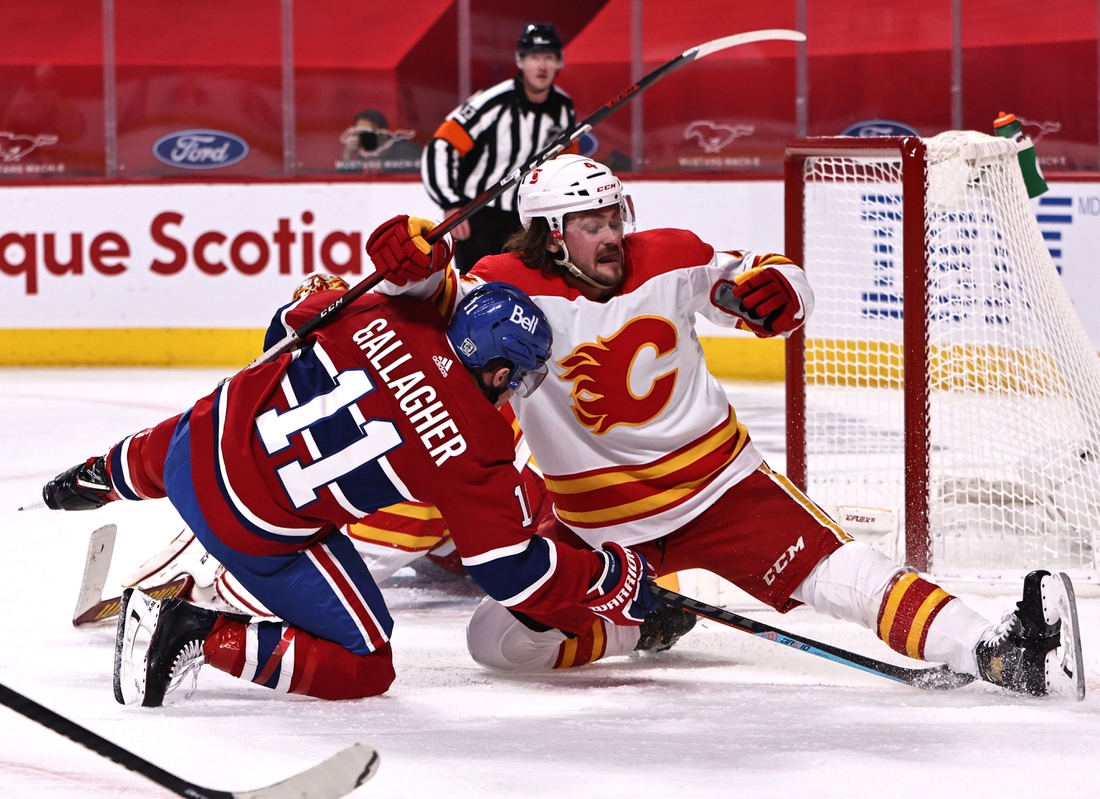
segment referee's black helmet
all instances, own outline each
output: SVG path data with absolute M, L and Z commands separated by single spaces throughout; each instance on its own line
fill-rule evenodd
M 534 53 L 551 52 L 561 56 L 563 46 L 561 38 L 552 24 L 544 23 L 531 23 L 526 26 L 518 39 L 517 48 L 518 55 L 522 56 Z

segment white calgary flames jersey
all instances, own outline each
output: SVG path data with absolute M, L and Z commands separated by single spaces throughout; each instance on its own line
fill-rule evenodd
M 667 229 L 633 234 L 624 239 L 625 282 L 618 293 L 604 302 L 589 301 L 559 277 L 526 267 L 512 254 L 484 258 L 465 278 L 451 270 L 404 289 L 423 296 L 431 292 L 447 314 L 467 291 L 484 281 L 502 280 L 525 290 L 545 313 L 554 331 L 553 353 L 547 378 L 533 396 L 511 399 L 520 425 L 553 499 L 556 516 L 594 548 L 612 540 L 628 546 L 670 533 L 700 515 L 727 489 L 756 470 L 762 460 L 717 380 L 709 373 L 693 326 L 696 312 L 722 326 L 735 327 L 738 318 L 711 302 L 714 286 L 763 263 L 781 269 L 801 297 L 806 317 L 812 309 L 812 294 L 801 269 L 780 256 L 757 256 L 747 252 L 717 252 L 688 231 Z

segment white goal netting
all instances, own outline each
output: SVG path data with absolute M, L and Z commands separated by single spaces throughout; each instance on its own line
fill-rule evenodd
M 928 427 L 929 470 L 927 485 L 932 573 L 942 576 L 1006 576 L 1035 568 L 1059 569 L 1095 580 L 1100 532 L 1100 363 L 1049 256 L 1031 210 L 1012 141 L 970 132 L 950 132 L 926 140 L 928 172 L 924 202 L 902 197 L 901 156 L 809 156 L 804 163 L 804 263 L 816 296 L 816 311 L 805 328 L 806 468 L 808 494 L 824 505 L 884 507 L 903 514 L 906 502 L 903 399 L 906 373 L 902 326 L 904 315 L 922 310 L 903 290 L 903 270 L 924 266 L 905 263 L 901 246 L 903 214 L 925 210 L 927 273 L 928 408 L 922 423 Z

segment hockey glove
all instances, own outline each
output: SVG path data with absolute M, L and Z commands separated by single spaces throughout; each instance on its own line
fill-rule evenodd
M 45 503 L 50 509 L 71 511 L 96 509 L 118 498 L 110 482 L 105 462 L 103 457 L 93 457 L 59 475 L 44 486 L 42 494 Z
M 585 605 L 597 615 L 612 624 L 628 626 L 639 626 L 648 614 L 658 608 L 658 602 L 649 591 L 648 581 L 652 574 L 644 556 L 611 541 L 599 553 L 605 560 L 605 568 L 587 594 L 596 596 L 585 601 Z
M 801 301 L 788 279 L 771 264 L 791 263 L 781 256 L 767 255 L 756 259 L 754 268 L 735 276 L 733 281 L 721 280 L 716 283 L 712 291 L 712 301 L 720 308 L 739 317 L 738 328 L 749 330 L 761 337 L 770 337 L 791 332 L 799 327 L 804 320 L 805 314 Z
M 394 285 L 403 286 L 410 282 L 420 281 L 441 270 L 450 262 L 452 256 L 450 236 L 432 245 L 423 237 L 435 227 L 435 223 L 422 218 L 399 215 L 383 224 L 372 233 L 366 245 L 367 252 L 375 266 L 377 272 L 385 275 L 385 279 Z

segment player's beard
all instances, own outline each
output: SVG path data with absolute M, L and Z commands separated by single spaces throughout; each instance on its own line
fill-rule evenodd
M 617 288 L 621 285 L 624 275 L 622 244 L 607 244 L 601 246 L 595 254 L 593 264 L 588 273 L 592 278 L 602 285 L 611 288 Z

